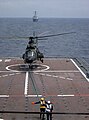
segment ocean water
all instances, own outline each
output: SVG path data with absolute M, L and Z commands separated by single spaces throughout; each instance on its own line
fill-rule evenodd
M 44 56 L 47 57 L 73 57 L 84 58 L 88 63 L 89 61 L 89 19 L 78 18 L 74 19 L 76 18 L 40 18 L 38 22 L 33 23 L 31 18 L 0 18 L 0 57 L 21 57 L 25 49 L 28 42 L 28 39 L 14 39 L 17 37 L 28 37 L 33 35 L 33 31 L 38 36 L 54 34 L 60 33 L 71 32 L 77 32 L 71 34 L 63 35 L 55 37 L 51 37 L 47 39 L 41 41 L 40 39 L 38 42 L 38 46 L 40 51 L 43 52 Z M 13 37 L 11 39 L 7 38 L 9 37 Z

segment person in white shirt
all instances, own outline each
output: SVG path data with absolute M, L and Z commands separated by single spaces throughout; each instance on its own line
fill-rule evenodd
M 51 113 L 53 109 L 53 105 L 49 100 L 46 105 L 47 118 L 47 120 L 52 120 L 52 113 Z

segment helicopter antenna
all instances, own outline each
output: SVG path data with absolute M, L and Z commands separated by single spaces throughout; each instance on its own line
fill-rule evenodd
M 33 36 L 35 37 L 36 36 L 36 32 L 34 30 L 33 32 Z

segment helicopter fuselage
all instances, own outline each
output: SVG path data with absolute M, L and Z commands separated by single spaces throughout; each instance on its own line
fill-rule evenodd
M 29 41 L 29 42 L 27 46 L 26 50 L 22 57 L 24 59 L 24 63 L 32 64 L 34 61 L 39 60 L 43 63 L 43 57 L 44 59 L 43 53 L 41 53 L 37 47 L 36 40 L 34 43 L 34 40 L 33 40 Z
M 36 52 L 34 51 L 31 50 L 27 51 L 23 54 L 23 58 L 25 63 L 30 63 L 30 64 L 34 61 L 36 60 L 37 56 Z

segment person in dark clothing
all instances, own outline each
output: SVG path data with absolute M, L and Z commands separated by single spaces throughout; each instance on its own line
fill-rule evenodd
M 44 98 L 41 98 L 40 101 L 36 102 L 32 102 L 32 104 L 40 104 L 40 109 L 41 115 L 40 113 L 40 118 L 42 118 L 42 112 L 45 112 L 46 108 L 46 105 L 47 103 Z M 43 115 L 43 120 L 44 118 L 44 113 Z

